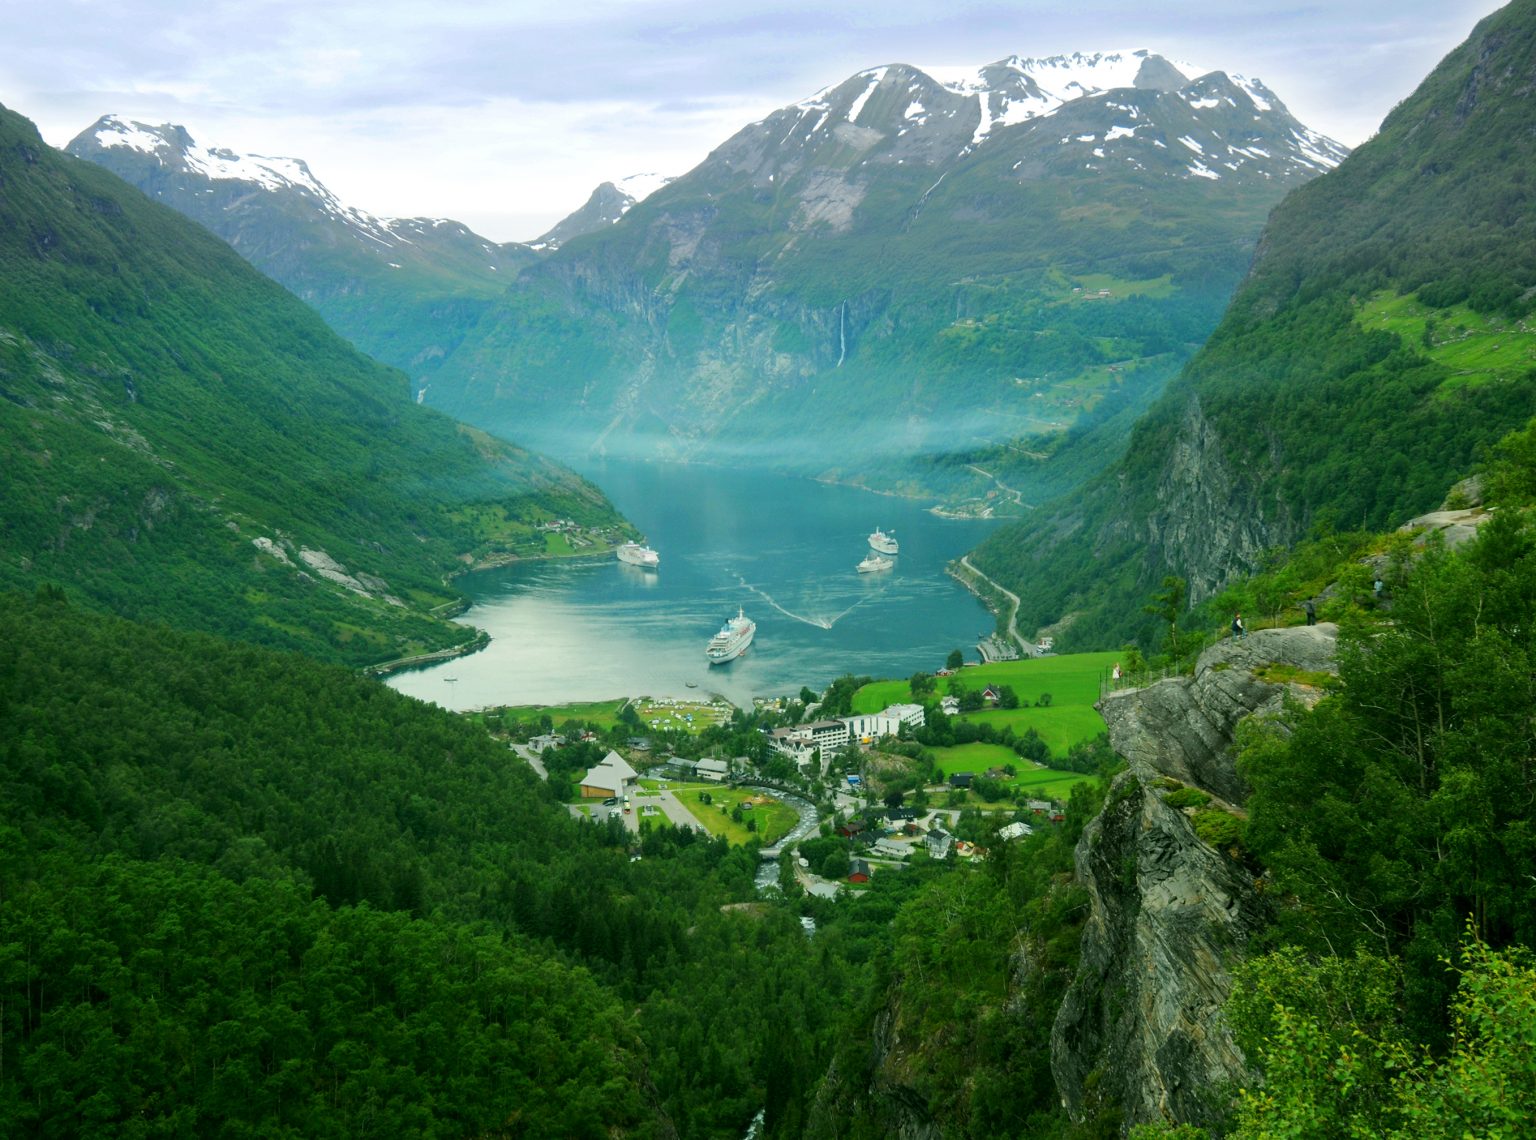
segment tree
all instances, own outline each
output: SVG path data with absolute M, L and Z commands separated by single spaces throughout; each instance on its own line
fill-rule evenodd
M 913 674 L 909 680 L 909 687 L 914 698 L 919 698 L 924 695 L 932 694 L 936 689 L 936 681 L 933 675 L 920 671 Z
M 964 658 L 962 650 L 956 648 L 950 652 L 946 660 L 946 668 L 952 671 L 962 668 L 964 664 Z
M 1178 642 L 1177 619 L 1184 606 L 1187 590 L 1186 579 L 1169 574 L 1163 578 L 1161 589 L 1152 596 L 1152 601 L 1142 607 L 1144 611 L 1167 624 L 1170 652 L 1173 657 L 1178 658 Z
M 1042 708 L 1051 706 L 1053 695 L 1048 692 L 1042 692 L 1037 700 L 1037 706 Z
M 1008 685 L 1000 685 L 998 705 L 1004 709 L 1017 709 L 1020 704 L 1020 699 L 1014 689 Z

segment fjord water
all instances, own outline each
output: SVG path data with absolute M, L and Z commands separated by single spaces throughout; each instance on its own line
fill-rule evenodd
M 976 658 L 975 642 L 994 622 L 983 606 L 944 572 L 945 564 L 973 548 L 995 523 L 938 518 L 914 502 L 787 476 L 692 465 L 659 465 L 610 461 L 583 468 L 661 554 L 660 569 L 651 572 L 606 559 L 523 563 L 469 575 L 457 583 L 473 600 L 461 621 L 489 632 L 492 643 L 478 654 L 391 677 L 394 689 L 456 709 L 604 699 L 621 696 L 686 696 L 716 692 L 742 706 L 756 696 L 797 693 L 803 684 L 816 688 L 844 673 L 897 677 L 937 669 L 954 647 Z M 758 626 L 749 653 L 727 665 L 710 667 L 704 658 L 705 643 L 740 607 Z M 859 574 L 855 566 L 869 552 L 867 537 L 877 526 L 895 534 L 901 550 L 891 571 Z

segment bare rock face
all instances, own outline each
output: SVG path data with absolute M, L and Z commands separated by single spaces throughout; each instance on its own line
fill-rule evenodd
M 1228 638 L 1207 649 L 1199 658 L 1193 677 L 1176 677 L 1141 688 L 1110 693 L 1098 704 L 1117 752 L 1129 761 L 1209 792 L 1234 805 L 1243 804 L 1248 791 L 1234 767 L 1232 747 L 1238 722 L 1250 715 L 1276 712 L 1287 692 L 1309 703 L 1320 694 L 1311 686 L 1264 678 L 1276 664 L 1304 674 L 1332 673 L 1338 629 L 1332 622 L 1315 625 L 1256 631 L 1242 639 Z
M 1105 1104 L 1119 1104 L 1127 1124 L 1144 1122 L 1209 1123 L 1246 1066 L 1221 1010 L 1231 988 L 1226 964 L 1266 922 L 1266 908 L 1242 866 L 1200 842 L 1185 814 L 1164 804 L 1136 767 L 1117 778 L 1104 812 L 1086 828 L 1077 850 L 1077 876 L 1093 897 L 1077 974 L 1057 1015 L 1052 1034 L 1052 1070 L 1068 1110 L 1078 1117 Z
M 1099 703 L 1114 746 L 1130 765 L 1116 780 L 1102 814 L 1085 829 L 1076 851 L 1076 876 L 1092 897 L 1078 970 L 1058 1012 L 1052 1035 L 1052 1070 L 1068 1110 L 1079 1119 L 1107 1106 L 1120 1106 L 1125 1123 L 1213 1123 L 1247 1068 L 1222 1011 L 1231 986 L 1229 967 L 1268 920 L 1268 907 L 1243 863 L 1201 841 L 1189 812 L 1165 804 L 1166 777 L 1200 788 L 1230 805 L 1241 805 L 1247 791 L 1234 766 L 1236 726 L 1246 717 L 1277 711 L 1287 691 L 1304 700 L 1315 700 L 1322 691 L 1307 682 L 1333 671 L 1337 626 L 1325 624 L 1264 631 L 1221 642 L 1200 655 L 1195 674 L 1109 695 Z

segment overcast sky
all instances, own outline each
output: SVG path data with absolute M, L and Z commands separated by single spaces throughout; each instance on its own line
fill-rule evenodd
M 876 0 L 563 0 L 6 0 L 0 55 L 0 103 L 34 120 L 48 142 L 61 146 L 103 114 L 185 125 L 198 142 L 250 153 L 299 157 L 347 203 L 379 215 L 452 217 L 497 240 L 530 240 L 580 204 L 599 182 L 639 173 L 683 174 L 738 128 L 866 68 L 892 62 L 932 66 L 978 65 L 1005 57 L 1144 48 L 1204 67 L 1262 79 L 1304 123 L 1350 145 L 1357 145 L 1484 16 L 1502 6 L 1497 0 Z

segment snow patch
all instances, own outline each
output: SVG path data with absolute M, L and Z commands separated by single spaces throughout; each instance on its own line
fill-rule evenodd
M 854 101 L 850 106 L 846 117 L 850 123 L 856 123 L 865 105 L 887 73 L 889 68 L 883 67 L 862 74 L 870 79 L 866 88 Z
M 1134 137 L 1136 128 L 1117 126 L 1112 126 L 1106 134 L 1104 140 L 1106 144 L 1121 138 Z
M 1197 161 L 1187 168 L 1189 173 L 1195 176 L 1215 180 L 1220 180 L 1220 175 Z
M 1177 141 L 1199 154 L 1204 154 L 1204 148 L 1198 141 L 1189 136 L 1181 136 Z

